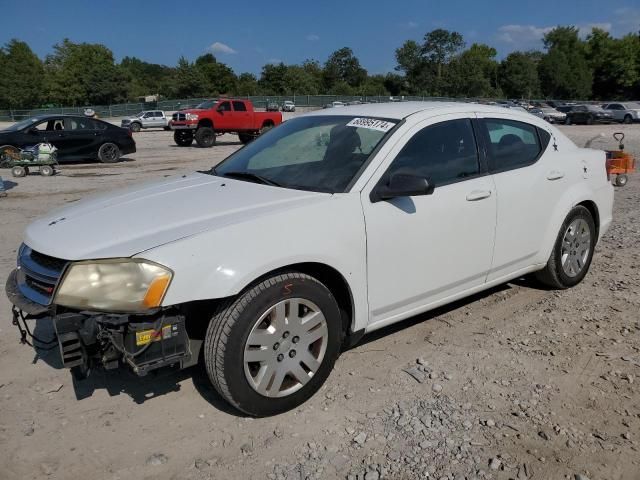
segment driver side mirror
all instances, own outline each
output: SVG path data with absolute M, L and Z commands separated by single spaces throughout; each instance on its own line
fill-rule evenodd
M 386 184 L 381 184 L 377 185 L 370 195 L 370 199 L 372 203 L 400 197 L 419 196 L 429 195 L 433 193 L 435 187 L 429 182 L 427 178 L 416 175 L 406 174 L 393 174 Z
M 216 110 L 218 113 L 223 114 L 224 114 L 224 110 L 225 111 L 222 107 L 223 106 L 219 106 Z

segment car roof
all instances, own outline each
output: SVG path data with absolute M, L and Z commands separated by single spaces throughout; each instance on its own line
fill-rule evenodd
M 489 113 L 510 113 L 514 115 L 523 115 L 526 119 L 530 115 L 523 111 L 496 106 L 463 102 L 421 101 L 410 101 L 408 102 L 394 102 L 370 104 L 350 105 L 331 112 L 331 115 L 350 116 L 363 116 L 401 120 L 420 112 L 428 112 L 433 114 L 478 112 Z M 328 115 L 327 110 L 317 110 L 306 115 Z

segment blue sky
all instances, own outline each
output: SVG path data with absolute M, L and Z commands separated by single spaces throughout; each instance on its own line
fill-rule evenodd
M 464 0 L 347 1 L 322 0 L 313 2 L 302 0 L 223 2 L 212 0 L 99 1 L 61 0 L 0 0 L 3 22 L 0 31 L 0 45 L 15 37 L 25 41 L 42 57 L 51 52 L 53 44 L 67 37 L 76 42 L 93 42 L 106 44 L 119 60 L 124 56 L 134 56 L 152 62 L 175 65 L 181 54 L 191 60 L 209 50 L 239 73 L 246 71 L 259 73 L 262 65 L 269 62 L 298 63 L 309 57 L 324 62 L 331 52 L 344 46 L 350 46 L 371 74 L 392 71 L 395 65 L 394 52 L 406 39 L 420 40 L 427 31 L 440 27 L 461 32 L 467 43 L 484 42 L 496 47 L 501 58 L 512 50 L 540 48 L 542 35 L 555 25 L 575 25 L 586 31 L 594 24 L 617 36 L 640 29 L 640 0 Z

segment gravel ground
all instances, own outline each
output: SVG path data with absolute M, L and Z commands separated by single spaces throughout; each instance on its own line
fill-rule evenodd
M 614 224 L 597 248 L 591 270 L 581 285 L 563 292 L 546 291 L 523 279 L 374 333 L 340 357 L 326 385 L 310 401 L 294 411 L 268 419 L 248 419 L 229 409 L 210 387 L 201 367 L 140 378 L 134 376 L 100 373 L 75 385 L 56 354 L 19 345 L 17 333 L 10 323 L 9 302 L 0 294 L 0 478 L 5 479 L 228 479 L 279 479 L 334 478 L 363 480 L 428 478 L 443 479 L 640 479 L 640 389 L 640 318 L 640 223 L 636 210 L 640 202 L 640 178 L 632 176 L 627 186 L 616 190 Z M 235 137 L 223 135 L 214 149 L 176 148 L 168 131 L 136 133 L 138 152 L 116 165 L 78 164 L 62 166 L 57 177 L 13 179 L 3 170 L 8 197 L 0 199 L 0 278 L 5 279 L 15 262 L 16 250 L 26 223 L 49 209 L 92 194 L 150 179 L 211 167 L 240 146 Z M 560 127 L 579 144 L 603 131 L 607 140 L 593 145 L 612 148 L 611 133 L 620 129 L 628 133 L 627 148 L 640 158 L 640 126 Z M 36 327 L 46 332 L 46 321 Z

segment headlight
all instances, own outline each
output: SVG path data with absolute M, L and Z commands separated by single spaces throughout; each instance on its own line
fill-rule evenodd
M 196 114 L 187 113 L 185 117 L 187 121 L 188 120 L 198 120 L 198 115 Z
M 56 293 L 54 303 L 63 306 L 81 309 L 93 309 L 102 311 L 125 312 L 139 312 L 160 306 L 171 281 L 173 272 L 167 268 L 145 260 L 131 259 L 115 259 L 102 261 L 73 263 L 66 272 Z

